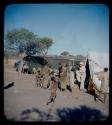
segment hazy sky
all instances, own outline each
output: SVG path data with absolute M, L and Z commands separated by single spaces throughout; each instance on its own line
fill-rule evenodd
M 49 50 L 49 54 L 59 54 L 65 50 L 70 52 L 70 54 L 75 54 L 73 55 L 80 54 L 86 54 L 89 48 L 94 51 L 102 52 L 104 53 L 108 53 L 109 49 L 109 11 L 108 7 L 103 4 L 13 4 L 6 7 L 5 12 L 4 29 L 5 33 L 9 30 L 11 30 L 15 28 L 25 28 L 30 30 L 41 37 L 45 37 L 43 36 L 49 37 L 53 39 L 55 43 Z

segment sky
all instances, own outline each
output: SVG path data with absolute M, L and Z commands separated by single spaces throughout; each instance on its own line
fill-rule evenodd
M 8 30 L 9 31 L 16 28 L 25 28 L 33 32 L 37 35 L 41 37 L 49 37 L 53 39 L 54 43 L 50 49 L 49 48 L 48 54 L 58 54 L 58 55 L 64 51 L 68 51 L 70 54 L 75 55 L 79 54 L 86 55 L 88 51 L 88 49 L 98 52 L 103 53 L 109 53 L 109 10 L 107 6 L 103 4 L 10 4 L 5 8 L 4 17 L 4 34 L 6 34 Z

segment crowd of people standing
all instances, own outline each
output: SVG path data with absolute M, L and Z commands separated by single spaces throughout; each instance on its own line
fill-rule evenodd
M 71 91 L 73 91 L 74 87 L 74 84 L 75 80 L 73 67 L 74 66 L 63 63 L 59 63 L 59 65 L 58 70 L 53 70 L 52 66 L 47 64 L 48 65 L 43 66 L 42 68 L 38 68 L 37 70 L 36 77 L 36 85 L 39 87 L 45 88 L 49 88 L 50 86 L 51 91 L 51 95 L 50 100 L 47 104 L 52 101 L 56 98 L 56 92 L 59 87 L 60 92 L 61 91 L 66 91 L 68 89 Z M 78 89 L 84 90 L 84 84 L 85 72 L 84 65 L 81 61 L 80 66 L 80 75 L 81 73 L 79 80 L 80 86 L 82 86 Z
M 35 74 L 36 84 L 37 87 L 46 88 L 50 88 L 51 92 L 51 95 L 49 101 L 47 102 L 47 106 L 50 102 L 54 102 L 54 101 L 56 97 L 56 94 L 58 87 L 60 91 L 66 91 L 67 89 L 71 91 L 72 92 L 74 88 L 75 84 L 73 83 L 78 83 L 79 89 L 80 90 L 85 92 L 86 91 L 85 86 L 86 71 L 85 64 L 82 62 L 80 62 L 79 65 L 75 71 L 74 73 L 73 66 L 71 65 L 69 65 L 65 63 L 59 63 L 58 69 L 56 70 L 53 69 L 52 66 L 47 64 L 41 67 L 37 67 L 39 68 L 37 70 L 34 66 L 33 70 L 33 74 Z M 107 74 L 108 68 L 104 68 L 104 72 L 101 75 L 99 79 L 101 80 L 101 87 L 99 96 L 99 98 L 102 93 L 104 96 L 103 102 L 105 102 L 107 93 L 108 85 L 109 87 L 108 76 L 108 72 Z M 28 72 L 28 68 L 29 68 L 27 64 L 25 63 L 24 63 L 22 68 L 21 69 L 21 73 L 27 74 Z M 90 85 L 94 82 L 91 80 L 89 80 Z M 92 90 L 93 88 L 93 84 L 92 85 Z M 98 99 L 98 96 L 94 96 L 97 97 Z M 91 88 L 90 86 L 88 87 Z

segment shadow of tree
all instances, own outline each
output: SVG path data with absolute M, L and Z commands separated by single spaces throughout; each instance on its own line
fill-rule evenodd
M 51 116 L 50 114 L 51 110 L 50 108 L 48 112 L 46 112 L 42 111 L 36 108 L 32 108 L 34 109 L 28 109 L 24 110 L 21 114 L 21 119 L 19 120 L 24 121 L 28 121 L 26 120 L 33 121 L 48 121 L 48 120 L 53 118 L 52 114 Z
M 75 108 L 73 109 L 69 108 L 57 109 L 57 115 L 59 116 L 60 120 L 58 121 L 99 121 L 106 120 L 107 117 L 100 112 L 99 110 L 90 108 L 85 106 L 81 106 L 80 108 Z
M 44 121 L 42 122 L 47 121 L 56 121 L 60 122 L 65 121 L 65 122 L 76 121 L 102 121 L 106 120 L 107 117 L 100 112 L 100 110 L 90 108 L 85 106 L 81 106 L 80 108 L 64 108 L 60 109 L 60 108 L 56 110 L 55 115 L 51 114 L 51 109 L 48 110 L 50 111 L 44 112 L 46 111 L 42 111 L 36 108 L 28 109 L 25 110 L 21 112 L 20 116 L 20 120 L 19 121 Z M 10 121 L 15 121 L 18 119 L 16 118 L 14 119 L 10 119 Z

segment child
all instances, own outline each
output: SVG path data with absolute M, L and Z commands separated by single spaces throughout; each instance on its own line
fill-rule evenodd
M 51 78 L 51 95 L 49 101 L 48 100 L 47 105 L 52 102 L 54 102 L 54 101 L 56 97 L 56 93 L 58 86 L 57 82 L 54 76 L 52 77 Z
M 42 83 L 42 79 L 43 75 L 42 77 L 40 70 L 37 71 L 36 79 L 36 83 L 37 87 L 39 86 L 40 87 L 41 86 L 42 88 L 42 84 L 41 81 Z

